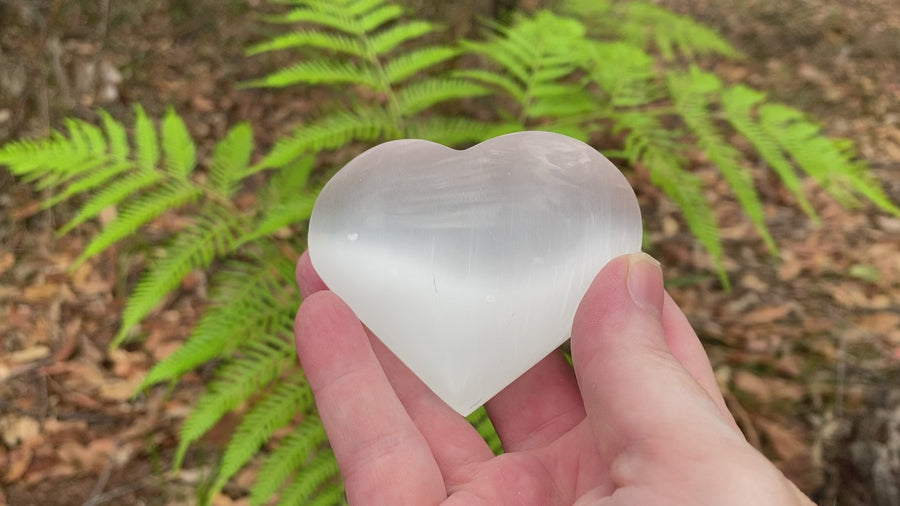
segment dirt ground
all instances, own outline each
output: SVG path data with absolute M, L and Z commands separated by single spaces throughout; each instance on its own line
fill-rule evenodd
M 770 174 L 759 168 L 757 177 L 773 233 L 781 249 L 779 259 L 769 255 L 737 208 L 715 171 L 701 166 L 698 173 L 714 186 L 709 194 L 721 219 L 733 291 L 719 290 L 706 258 L 680 220 L 677 210 L 649 185 L 644 174 L 633 174 L 655 254 L 665 267 L 671 291 L 703 338 L 726 398 L 747 437 L 821 505 L 879 505 L 875 490 L 900 483 L 898 438 L 892 435 L 900 421 L 900 220 L 867 208 L 845 211 L 813 185 L 806 189 L 823 222 L 814 227 Z M 107 351 L 122 305 L 145 259 L 139 248 L 117 247 L 68 275 L 66 269 L 98 227 L 89 224 L 59 239 L 53 234 L 72 209 L 38 210 L 43 194 L 16 182 L 0 170 L 0 504 L 23 505 L 115 504 L 192 505 L 194 488 L 209 479 L 218 452 L 226 442 L 235 419 L 228 417 L 191 451 L 182 471 L 168 472 L 178 428 L 209 371 L 191 373 L 171 392 L 160 386 L 133 400 L 130 395 L 150 365 L 176 348 L 201 311 L 207 285 L 201 275 L 186 280 L 179 294 L 143 324 L 145 343 Z M 151 115 L 159 115 L 169 103 L 184 115 L 192 133 L 207 147 L 237 120 L 249 120 L 262 147 L 310 111 L 310 99 L 297 91 L 238 91 L 235 84 L 272 67 L 266 57 L 247 60 L 241 49 L 265 30 L 249 20 L 258 0 L 137 0 L 133 2 L 38 0 L 0 0 L 0 141 L 49 132 L 67 115 L 89 118 L 95 106 L 125 118 L 131 103 L 141 102 Z M 713 63 L 726 80 L 746 82 L 821 119 L 828 133 L 854 140 L 896 203 L 900 201 L 900 4 L 892 0 L 687 1 L 667 0 L 659 2 L 717 28 L 747 55 L 743 61 Z M 248 470 L 215 499 L 218 504 L 242 504 L 254 471 Z M 149 233 L 163 233 L 178 217 L 166 216 Z M 889 483 L 871 468 L 886 461 Z

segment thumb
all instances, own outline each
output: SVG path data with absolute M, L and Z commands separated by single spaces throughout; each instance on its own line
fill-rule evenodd
M 598 442 L 608 442 L 620 448 L 631 440 L 641 440 L 685 431 L 705 413 L 721 421 L 726 421 L 718 407 L 670 350 L 661 320 L 665 295 L 659 263 L 643 252 L 614 259 L 601 270 L 582 300 L 574 320 L 571 345 L 574 365 L 589 421 L 592 425 Z M 728 423 L 718 424 L 732 436 L 736 435 Z

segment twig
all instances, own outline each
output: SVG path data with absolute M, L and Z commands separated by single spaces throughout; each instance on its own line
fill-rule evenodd
M 85 506 L 91 506 L 98 503 L 95 502 L 97 498 L 101 496 L 103 491 L 107 484 L 112 471 L 113 463 L 112 458 L 108 458 L 107 462 L 100 475 L 88 498 L 83 504 Z

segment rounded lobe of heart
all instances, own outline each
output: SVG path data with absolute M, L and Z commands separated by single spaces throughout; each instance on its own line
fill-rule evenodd
M 324 282 L 352 308 L 357 316 L 428 386 L 454 410 L 466 416 L 568 339 L 577 306 L 596 274 L 611 258 L 640 250 L 642 229 L 640 211 L 633 191 L 619 169 L 589 145 L 563 135 L 546 132 L 521 132 L 497 137 L 461 151 L 423 140 L 399 140 L 381 144 L 359 155 L 338 172 L 321 191 L 311 215 L 308 238 L 311 261 Z

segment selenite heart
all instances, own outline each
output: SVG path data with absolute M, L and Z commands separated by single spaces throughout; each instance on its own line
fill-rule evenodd
M 309 252 L 313 266 L 330 289 L 342 298 L 373 333 L 448 405 L 461 414 L 468 415 L 569 338 L 575 310 L 596 274 L 612 257 L 640 250 L 642 228 L 639 207 L 631 187 L 618 169 L 589 145 L 563 135 L 545 132 L 522 132 L 496 137 L 461 152 L 424 140 L 398 140 L 379 145 L 354 158 L 327 183 L 316 201 L 309 224 Z

